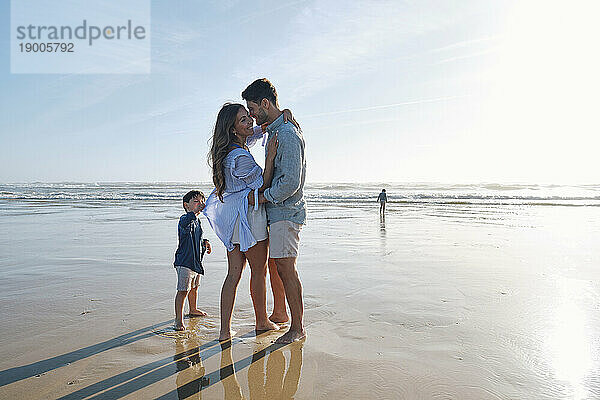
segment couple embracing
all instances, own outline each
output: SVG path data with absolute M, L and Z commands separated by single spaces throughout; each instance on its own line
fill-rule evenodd
M 251 270 L 250 290 L 256 318 L 256 331 L 262 331 L 279 329 L 275 322 L 287 321 L 286 298 L 290 308 L 291 320 L 289 331 L 277 340 L 278 343 L 289 343 L 304 338 L 302 286 L 296 268 L 300 230 L 306 219 L 306 210 L 303 195 L 306 167 L 302 133 L 289 112 L 280 112 L 275 87 L 266 79 L 259 79 L 247 87 L 242 94 L 248 109 L 240 104 L 225 104 L 219 112 L 213 134 L 209 159 L 211 164 L 215 189 L 208 198 L 203 211 L 217 235 L 227 248 L 228 272 L 221 291 L 221 325 L 219 341 L 232 338 L 231 319 L 238 284 L 247 260 Z M 261 139 L 267 134 L 266 158 L 264 172 L 247 149 Z M 274 312 L 269 320 L 266 309 L 266 284 L 267 264 L 269 269 L 274 298 Z M 253 118 L 258 126 L 253 128 Z

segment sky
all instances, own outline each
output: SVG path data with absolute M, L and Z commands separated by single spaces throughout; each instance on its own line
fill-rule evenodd
M 242 102 L 241 91 L 255 79 L 266 77 L 277 87 L 281 108 L 290 108 L 301 125 L 306 142 L 307 182 L 335 182 L 554 183 L 559 184 L 600 183 L 597 153 L 600 143 L 599 96 L 600 92 L 599 3 L 595 1 L 498 1 L 494 0 L 430 1 L 229 1 L 151 2 L 151 74 L 12 74 L 10 66 L 10 1 L 0 3 L 0 172 L 0 182 L 91 182 L 126 181 L 209 182 L 212 174 L 207 163 L 208 143 L 220 107 L 227 101 Z M 260 164 L 264 160 L 261 147 L 251 150 Z

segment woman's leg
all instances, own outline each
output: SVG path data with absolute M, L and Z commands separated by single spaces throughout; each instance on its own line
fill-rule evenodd
M 245 256 L 239 249 L 239 245 L 235 245 L 234 250 L 227 252 L 228 264 L 228 273 L 223 284 L 221 294 L 221 326 L 219 340 L 225 340 L 230 339 L 232 334 L 231 329 L 231 318 L 234 305 L 237 287 L 239 283 L 246 260 Z
M 256 330 L 260 331 L 278 329 L 278 326 L 269 320 L 266 311 L 266 285 L 267 263 L 267 256 L 268 240 L 264 240 L 258 242 L 248 250 L 245 254 L 249 262 L 251 270 L 250 290 L 256 317 Z

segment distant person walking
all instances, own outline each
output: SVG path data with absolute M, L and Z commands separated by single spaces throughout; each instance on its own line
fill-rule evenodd
M 380 203 L 380 214 L 384 214 L 385 212 L 385 208 L 387 200 L 387 196 L 385 188 L 384 190 L 383 188 L 381 192 L 378 196 L 377 201 L 381 202 Z

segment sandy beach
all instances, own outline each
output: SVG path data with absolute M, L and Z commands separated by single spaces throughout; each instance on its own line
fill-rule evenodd
M 2 323 L 0 327 L 0 399 L 87 399 L 140 398 L 269 399 L 587 399 L 600 398 L 600 203 L 579 198 L 522 200 L 410 201 L 392 197 L 384 220 L 379 217 L 375 189 L 371 199 L 347 188 L 348 196 L 331 199 L 332 186 L 314 186 L 308 189 L 309 219 L 303 230 L 298 268 L 304 287 L 307 340 L 280 348 L 272 343 L 282 332 L 255 335 L 247 269 L 240 284 L 232 324 L 238 333 L 228 348 L 217 343 L 220 288 L 226 272 L 225 250 L 203 217 L 202 225 L 215 250 L 205 260 L 206 274 L 199 292 L 199 304 L 210 316 L 185 320 L 191 329 L 181 335 L 171 332 L 176 275 L 172 265 L 176 241 L 176 220 L 182 212 L 176 196 L 184 186 L 177 186 L 166 194 L 135 201 L 99 195 L 81 198 L 57 197 L 5 195 L 0 201 L 0 268 Z

